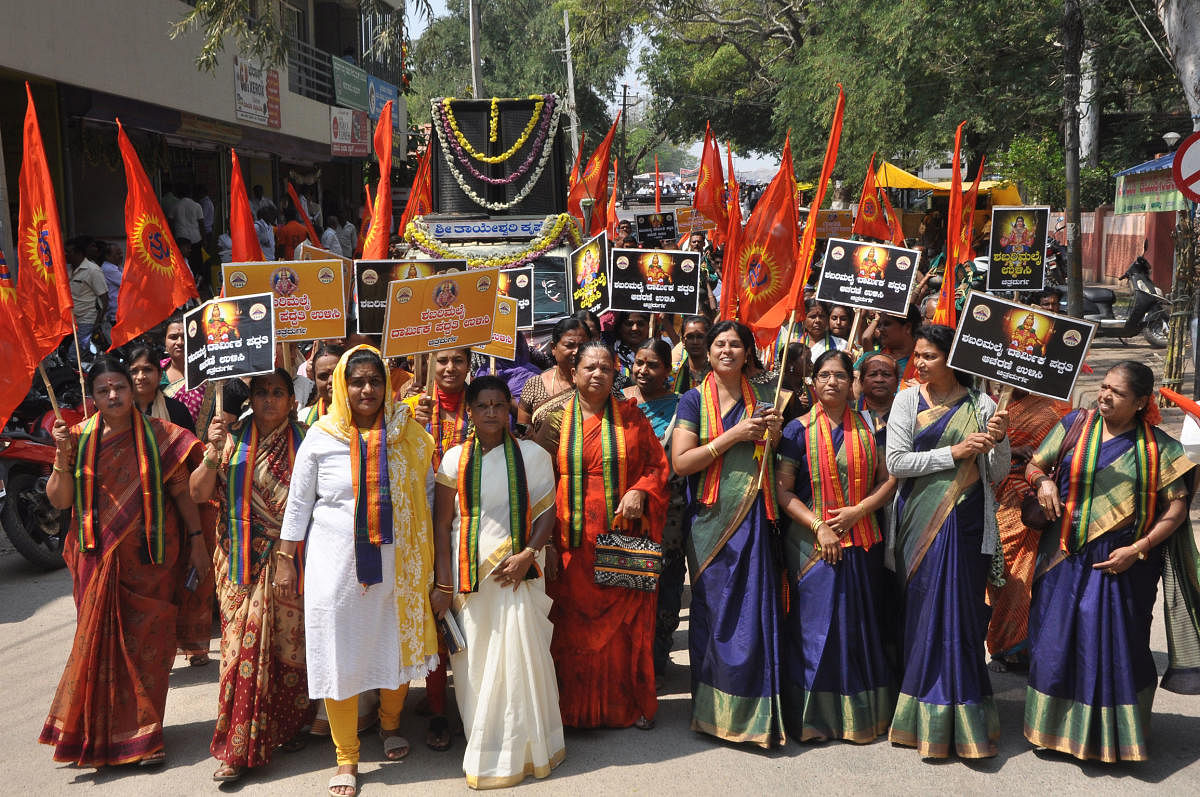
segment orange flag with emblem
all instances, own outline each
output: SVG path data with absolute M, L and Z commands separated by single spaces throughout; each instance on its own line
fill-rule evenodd
M 740 187 L 730 170 L 730 198 L 728 206 L 721 279 L 721 294 L 718 314 L 719 320 L 729 320 L 737 317 L 740 294 L 740 272 L 739 251 L 742 235 L 742 219 L 740 201 Z
M 122 155 L 127 185 L 125 212 L 127 250 L 115 322 L 111 332 L 112 348 L 120 346 L 159 324 L 190 299 L 199 298 L 192 274 L 172 236 L 160 205 L 135 150 L 118 120 L 118 143 Z
M 0 429 L 6 425 L 12 413 L 25 398 L 32 384 L 33 373 L 37 370 L 39 359 L 35 354 L 30 337 L 30 324 L 26 319 L 20 303 L 2 251 L 0 251 Z
M 73 306 L 55 195 L 31 91 L 27 81 L 27 105 L 23 133 L 23 156 L 19 179 L 19 218 L 16 241 L 18 271 L 17 292 L 28 323 L 28 334 L 33 338 L 32 349 L 38 362 L 58 346 L 61 339 L 74 331 Z
M 717 225 L 713 233 L 714 243 L 720 245 L 724 244 L 728 218 L 726 208 L 724 179 L 718 145 L 707 123 L 696 187 L 692 207 Z
M 591 236 L 602 231 L 607 227 L 606 213 L 603 201 L 608 195 L 608 173 L 611 159 L 610 154 L 615 132 L 620 119 L 620 112 L 602 142 L 592 154 L 574 186 L 570 190 L 568 197 L 568 212 L 579 220 L 583 219 L 581 201 L 587 197 L 594 200 L 590 229 L 586 233 Z
M 389 100 L 384 106 L 377 121 L 373 139 L 373 143 L 379 167 L 379 180 L 376 192 L 371 224 L 363 245 L 363 259 L 378 260 L 388 259 L 392 219 L 392 194 L 390 181 L 392 166 L 392 154 L 393 142 L 392 125 L 393 101 Z
M 231 149 L 231 205 L 230 222 L 231 252 L 232 262 L 260 262 L 265 260 L 258 237 L 236 150 Z
M 886 190 L 880 192 L 881 200 L 886 214 L 890 231 L 890 238 L 893 244 L 897 246 L 903 247 L 906 243 L 901 221 L 889 200 Z
M 420 160 L 417 172 L 414 179 L 399 226 L 399 233 L 403 235 L 409 224 L 415 217 L 427 215 L 432 212 L 431 166 L 430 168 L 431 147 L 427 146 Z
M 957 325 L 957 314 L 955 304 L 956 283 L 961 241 L 962 208 L 963 198 L 960 162 L 962 131 L 966 123 L 964 120 L 956 129 L 952 166 L 952 178 L 949 199 L 947 219 L 947 242 L 943 270 L 943 278 L 938 301 L 932 323 L 952 327 Z
M 879 200 L 875 181 L 874 164 L 875 156 L 873 153 L 863 186 L 857 213 L 852 230 L 852 234 L 886 241 L 891 238 L 891 233 L 885 213 Z

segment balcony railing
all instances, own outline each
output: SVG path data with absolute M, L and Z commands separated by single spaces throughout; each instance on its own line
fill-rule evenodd
M 334 86 L 330 54 L 313 46 L 294 38 L 290 38 L 288 52 L 288 88 L 292 92 L 329 105 L 334 104 Z

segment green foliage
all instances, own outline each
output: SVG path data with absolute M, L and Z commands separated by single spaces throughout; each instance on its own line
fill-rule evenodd
M 1065 158 L 1062 144 L 1055 134 L 1044 133 L 1040 135 L 1018 134 L 1006 150 L 998 155 L 988 168 L 989 173 L 999 173 L 1002 178 L 1016 183 L 1025 202 L 1032 204 L 1046 204 L 1056 208 L 1065 208 Z M 1115 172 L 1132 164 L 1117 165 L 1106 161 L 1095 167 L 1080 167 L 1080 201 L 1082 209 L 1091 210 L 1102 204 L 1112 204 L 1115 193 Z

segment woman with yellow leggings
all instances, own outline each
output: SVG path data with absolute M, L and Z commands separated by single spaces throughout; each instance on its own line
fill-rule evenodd
M 423 482 L 432 450 L 432 437 L 411 416 L 409 408 L 393 401 L 388 372 L 375 349 L 360 345 L 344 354 L 334 372 L 331 408 L 311 428 L 297 452 L 282 529 L 277 580 L 283 589 L 299 582 L 294 562 L 302 558 L 309 697 L 324 700 L 339 767 L 328 788 L 333 797 L 355 796 L 360 748 L 358 737 L 358 695 L 375 688 L 380 691 L 379 721 L 385 759 L 398 760 L 408 754 L 409 744 L 397 731 L 409 681 L 424 677 L 437 666 L 437 636 L 429 599 L 433 585 L 433 544 Z

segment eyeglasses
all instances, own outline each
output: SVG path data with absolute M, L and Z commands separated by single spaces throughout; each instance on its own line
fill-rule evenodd
M 849 381 L 850 377 L 846 372 L 833 372 L 823 371 L 823 372 L 816 374 L 814 378 L 817 382 L 827 383 L 833 381 L 844 382 Z

